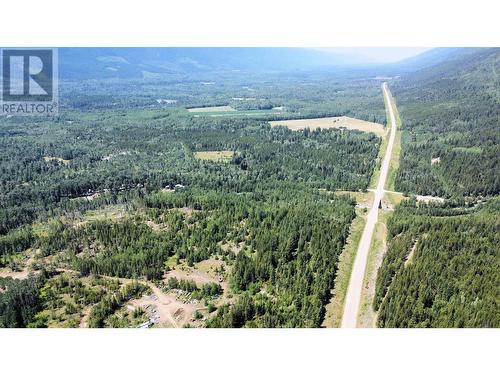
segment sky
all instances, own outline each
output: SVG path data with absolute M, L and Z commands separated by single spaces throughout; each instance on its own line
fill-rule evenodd
M 328 51 L 351 57 L 352 59 L 362 63 L 390 63 L 399 61 L 417 55 L 430 49 L 430 48 L 388 47 L 375 47 L 363 48 L 355 47 L 353 48 L 321 48 L 321 50 Z

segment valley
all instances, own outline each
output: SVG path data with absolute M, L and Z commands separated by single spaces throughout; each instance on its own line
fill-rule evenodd
M 232 60 L 216 69 L 211 64 L 183 64 L 182 53 L 201 59 L 211 50 L 162 51 L 127 49 L 63 50 L 60 115 L 56 117 L 0 117 L 0 327 L 282 328 L 355 327 L 498 327 L 498 201 L 499 187 L 498 79 L 488 67 L 499 65 L 498 49 L 473 51 L 458 49 L 432 64 L 409 70 L 408 66 L 361 69 L 274 71 Z M 170 69 L 154 66 L 151 55 L 172 58 Z M 246 55 L 269 52 L 247 49 L 223 52 Z M 80 70 L 84 61 L 95 69 Z

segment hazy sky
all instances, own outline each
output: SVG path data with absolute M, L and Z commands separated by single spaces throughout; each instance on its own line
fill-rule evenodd
M 389 47 L 379 47 L 362 48 L 356 47 L 354 48 L 327 48 L 323 49 L 351 57 L 361 62 L 384 63 L 399 61 L 409 57 L 417 55 L 431 48 L 409 48 L 403 47 L 399 48 Z

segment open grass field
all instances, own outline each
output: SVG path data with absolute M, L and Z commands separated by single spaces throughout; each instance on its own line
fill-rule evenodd
M 354 199 L 355 199 L 357 203 L 360 208 L 370 208 L 373 203 L 374 195 L 373 191 L 362 192 L 360 191 L 347 191 L 339 190 L 334 192 L 335 195 L 348 195 Z
M 80 226 L 84 225 L 88 223 L 105 220 L 117 221 L 126 218 L 126 206 L 121 204 L 117 204 L 113 205 L 106 206 L 102 208 L 91 210 L 86 211 L 84 215 L 80 218 L 76 220 L 75 225 Z
M 234 151 L 201 151 L 199 152 L 195 152 L 193 153 L 195 158 L 202 160 L 212 161 L 217 162 L 229 162 L 232 158 L 234 154 Z
M 202 112 L 198 112 L 193 114 L 194 117 L 199 117 L 203 116 L 208 117 L 240 117 L 263 116 L 268 116 L 278 114 L 286 114 L 280 110 L 276 109 L 266 109 L 264 110 L 246 110 L 238 111 L 240 110 L 226 111 L 218 111 Z
M 200 107 L 190 108 L 189 107 L 188 112 L 198 113 L 211 112 L 227 112 L 236 111 L 235 109 L 230 106 L 225 105 L 227 106 L 220 106 L 204 107 Z
M 300 130 L 308 127 L 312 130 L 320 128 L 322 129 L 339 128 L 344 128 L 350 130 L 357 130 L 365 132 L 371 132 L 381 137 L 383 137 L 386 133 L 386 128 L 380 124 L 343 116 L 339 117 L 330 117 L 309 119 L 289 120 L 270 121 L 271 126 L 285 126 L 292 130 Z
M 389 207 L 393 209 L 398 205 L 405 199 L 409 199 L 404 197 L 402 193 L 389 191 L 386 191 L 383 196 L 382 201 L 383 206 L 385 206 Z

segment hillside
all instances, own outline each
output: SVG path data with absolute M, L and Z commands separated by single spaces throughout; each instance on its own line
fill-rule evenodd
M 400 167 L 396 180 L 396 189 L 403 192 L 443 196 L 463 196 L 492 195 L 500 193 L 500 131 L 500 81 L 498 75 L 500 68 L 500 49 L 465 49 L 454 53 L 452 57 L 444 62 L 403 76 L 391 84 L 396 97 L 403 125 L 403 148 Z
M 443 62 L 404 76 L 392 83 L 403 127 L 402 150 L 400 165 L 396 179 L 396 189 L 408 193 L 440 196 L 450 198 L 441 204 L 422 204 L 413 199 L 406 200 L 397 208 L 388 222 L 387 250 L 378 273 L 373 307 L 378 312 L 376 324 L 380 327 L 498 327 L 499 242 L 498 197 L 500 186 L 500 83 L 498 77 L 500 65 L 500 49 L 456 49 Z
M 427 51 L 394 64 L 393 67 L 403 73 L 408 73 L 418 71 L 438 65 L 452 60 L 465 54 L 472 53 L 478 50 L 477 48 L 434 48 Z

